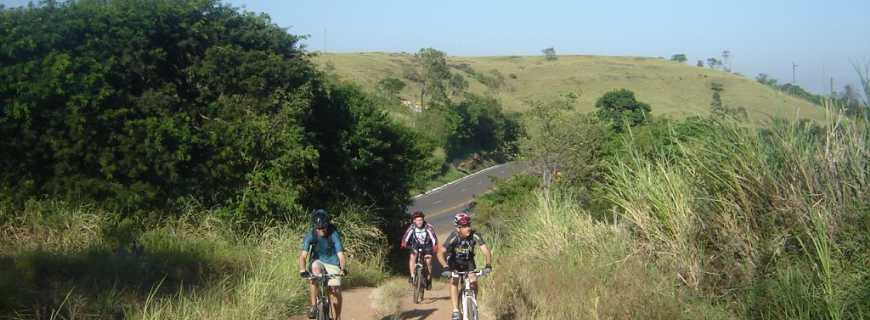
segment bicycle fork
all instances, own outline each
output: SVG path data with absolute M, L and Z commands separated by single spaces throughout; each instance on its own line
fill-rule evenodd
M 476 296 L 473 284 L 467 276 L 462 279 L 464 285 L 463 288 L 461 305 L 463 318 L 465 320 L 472 320 L 477 319 Z

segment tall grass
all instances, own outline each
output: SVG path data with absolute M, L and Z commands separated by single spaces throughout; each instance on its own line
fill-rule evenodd
M 307 299 L 307 285 L 298 276 L 297 259 L 301 240 L 308 223 L 275 224 L 252 231 L 241 232 L 231 223 L 219 218 L 220 212 L 204 211 L 188 212 L 180 216 L 149 223 L 117 219 L 115 215 L 85 206 L 72 206 L 61 202 L 44 201 L 31 203 L 16 218 L 0 227 L 0 312 L 14 318 L 47 318 L 68 319 L 117 317 L 131 319 L 275 319 L 302 312 Z M 361 207 L 348 206 L 338 213 L 335 221 L 342 233 L 352 273 L 344 282 L 348 286 L 374 285 L 383 280 L 385 272 L 386 238 Z
M 824 123 L 775 119 L 763 128 L 748 127 L 732 120 L 695 119 L 692 131 L 662 130 L 675 145 L 652 147 L 628 134 L 613 158 L 605 162 L 606 178 L 600 186 L 613 206 L 613 219 L 594 219 L 608 214 L 590 212 L 571 193 L 559 188 L 552 199 L 540 197 L 530 206 L 514 210 L 509 220 L 484 224 L 500 234 L 495 251 L 497 272 L 485 283 L 483 300 L 505 319 L 693 318 L 814 319 L 861 319 L 870 315 L 870 184 L 870 122 L 846 119 L 831 113 Z M 504 196 L 498 191 L 481 199 L 478 207 L 497 212 L 489 203 Z
M 870 133 L 867 122 L 847 120 L 832 114 L 822 127 L 811 122 L 775 120 L 766 129 L 756 130 L 728 121 L 710 122 L 708 134 L 681 144 L 677 156 L 659 154 L 650 159 L 631 152 L 618 159 L 609 176 L 608 193 L 640 241 L 645 255 L 697 294 L 709 298 L 725 297 L 740 303 L 745 314 L 765 318 L 860 318 L 868 307 L 866 296 L 868 247 L 866 239 L 868 213 L 866 209 L 870 195 Z M 798 279 L 804 288 L 793 290 Z
M 715 307 L 691 301 L 683 291 L 674 287 L 671 280 L 653 265 L 645 262 L 637 250 L 638 243 L 623 225 L 597 221 L 579 205 L 578 199 L 569 193 L 555 192 L 548 198 L 540 194 L 521 220 L 515 222 L 496 248 L 496 270 L 491 279 L 485 279 L 482 300 L 492 308 L 500 319 L 682 319 L 715 318 L 724 316 Z

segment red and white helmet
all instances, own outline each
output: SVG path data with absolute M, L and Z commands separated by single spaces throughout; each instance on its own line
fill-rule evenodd
M 463 226 L 470 225 L 471 221 L 471 216 L 464 212 L 459 212 L 461 213 L 456 214 L 454 218 L 454 224 L 457 226 Z

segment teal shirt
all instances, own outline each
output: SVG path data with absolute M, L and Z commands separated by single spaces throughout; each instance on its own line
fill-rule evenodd
M 309 243 L 314 245 L 312 252 L 312 260 L 319 260 L 324 263 L 339 266 L 338 252 L 343 252 L 343 247 L 340 235 L 337 230 L 333 230 L 325 237 L 314 236 L 314 231 L 306 232 L 302 243 L 301 250 L 308 251 Z

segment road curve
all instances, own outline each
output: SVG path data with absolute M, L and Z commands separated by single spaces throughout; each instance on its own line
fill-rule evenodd
M 449 230 L 452 224 L 452 214 L 464 208 L 476 197 L 492 189 L 494 185 L 494 178 L 508 178 L 526 170 L 529 166 L 524 162 L 510 162 L 487 168 L 414 197 L 413 202 L 408 208 L 407 212 L 422 211 L 426 214 L 427 221 L 435 226 L 441 231 Z

